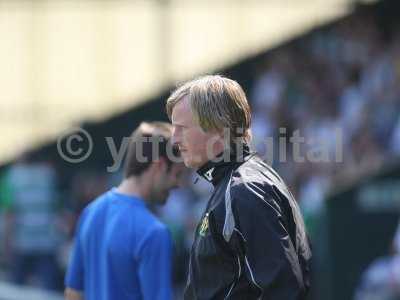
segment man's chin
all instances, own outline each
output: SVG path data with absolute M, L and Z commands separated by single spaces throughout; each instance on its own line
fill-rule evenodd
M 188 168 L 194 168 L 192 163 L 189 159 L 185 158 L 183 160 L 184 165 Z
M 191 169 L 195 169 L 196 170 L 202 166 L 202 164 L 193 160 L 188 159 L 186 158 L 187 159 L 184 158 L 183 162 L 186 167 Z

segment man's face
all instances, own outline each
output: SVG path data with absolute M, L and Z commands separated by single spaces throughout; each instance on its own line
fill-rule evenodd
M 186 168 L 183 163 L 174 163 L 168 167 L 168 166 L 165 160 L 161 161 L 157 168 L 157 169 L 152 177 L 152 184 L 153 188 L 151 197 L 153 202 L 157 204 L 165 204 L 168 197 L 171 189 L 176 188 L 181 185 Z
M 172 140 L 174 144 L 178 146 L 185 165 L 190 168 L 197 169 L 207 162 L 212 159 L 223 150 L 223 139 L 219 133 L 213 132 L 204 132 L 202 128 L 197 123 L 195 120 L 186 97 L 185 97 L 174 106 L 171 117 L 173 128 L 173 133 Z

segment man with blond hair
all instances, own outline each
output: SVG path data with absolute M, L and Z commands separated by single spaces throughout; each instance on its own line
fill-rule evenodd
M 124 178 L 121 184 L 117 187 L 100 196 L 85 208 L 80 218 L 77 230 L 73 252 L 65 280 L 66 289 L 65 294 L 66 299 L 73 300 L 83 299 L 88 300 L 140 300 L 144 299 L 155 300 L 167 300 L 172 298 L 171 279 L 171 256 L 172 246 L 169 230 L 150 211 L 146 206 L 150 204 L 164 204 L 171 188 L 176 187 L 181 178 L 184 167 L 170 143 L 172 128 L 170 124 L 162 122 L 151 123 L 142 123 L 132 134 L 125 163 Z
M 309 286 L 311 253 L 301 214 L 295 200 L 283 181 L 274 170 L 270 167 L 255 153 L 250 151 L 248 144 L 250 137 L 249 131 L 251 119 L 250 108 L 244 92 L 238 83 L 225 77 L 216 75 L 202 77 L 184 84 L 176 89 L 167 100 L 166 109 L 173 126 L 173 142 L 179 149 L 185 165 L 196 170 L 203 177 L 213 185 L 214 189 L 196 231 L 190 259 L 187 284 L 184 294 L 184 299 L 269 299 L 278 300 L 305 299 Z

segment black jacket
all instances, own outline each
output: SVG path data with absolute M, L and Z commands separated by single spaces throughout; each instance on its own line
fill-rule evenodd
M 250 153 L 246 145 L 242 157 L 230 156 L 230 162 L 209 162 L 197 171 L 198 173 L 213 184 L 214 190 L 209 200 L 205 211 L 196 230 L 194 243 L 191 250 L 188 278 L 184 295 L 184 299 L 232 299 L 249 300 L 253 299 L 296 300 L 304 299 L 309 288 L 311 251 L 301 215 L 297 203 L 283 181 L 272 168 L 254 153 Z

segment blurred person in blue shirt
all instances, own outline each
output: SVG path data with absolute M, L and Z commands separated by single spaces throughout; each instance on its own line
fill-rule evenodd
M 65 279 L 65 296 L 67 300 L 78 299 L 92 300 L 113 299 L 149 299 L 153 300 L 162 299 L 172 299 L 171 278 L 172 250 L 171 236 L 165 225 L 154 216 L 147 206 L 155 204 L 164 204 L 168 196 L 170 190 L 178 185 L 185 168 L 179 159 L 178 154 L 170 143 L 172 128 L 168 123 L 158 122 L 142 123 L 133 133 L 129 141 L 128 151 L 124 167 L 124 178 L 119 186 L 110 190 L 97 198 L 84 209 L 78 222 L 73 251 Z

